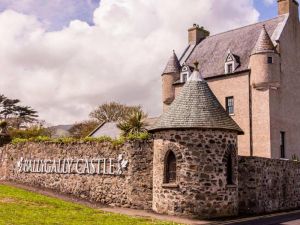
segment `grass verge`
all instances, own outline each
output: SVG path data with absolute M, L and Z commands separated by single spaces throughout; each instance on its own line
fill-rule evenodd
M 0 185 L 0 225 L 130 225 L 164 225 L 175 224 L 166 222 L 148 219 L 134 217 L 104 212 L 77 204 L 68 202 L 58 199 L 45 196 L 31 192 L 5 185 Z

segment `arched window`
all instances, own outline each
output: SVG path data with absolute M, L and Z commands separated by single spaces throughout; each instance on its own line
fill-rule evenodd
M 166 159 L 165 166 L 165 182 L 168 183 L 175 183 L 176 181 L 176 158 L 175 154 L 171 151 L 170 150 Z
M 233 155 L 234 147 L 233 145 L 229 145 L 228 148 L 227 152 L 226 167 L 226 173 L 227 183 L 228 185 L 232 185 L 234 184 L 233 171 Z
M 232 162 L 232 154 L 229 154 L 227 160 L 227 184 L 230 185 L 234 184 L 233 179 L 233 170 L 232 165 L 233 167 Z

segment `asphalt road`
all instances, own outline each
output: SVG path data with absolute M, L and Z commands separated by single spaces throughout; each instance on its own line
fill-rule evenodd
M 252 220 L 247 221 L 239 222 L 226 223 L 226 225 L 300 225 L 300 212 L 296 212 L 298 213 L 290 213 L 282 215 L 272 216 L 264 218 L 260 218 Z

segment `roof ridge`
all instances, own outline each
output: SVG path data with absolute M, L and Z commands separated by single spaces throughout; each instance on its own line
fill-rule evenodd
M 242 29 L 248 27 L 260 24 L 266 23 L 272 20 L 278 19 L 278 18 L 286 16 L 288 14 L 282 14 L 284 15 L 280 15 L 276 17 L 266 20 L 258 22 L 251 24 L 250 24 L 236 28 L 229 30 L 223 32 L 208 36 L 207 39 L 211 37 L 217 36 L 220 35 L 234 31 Z

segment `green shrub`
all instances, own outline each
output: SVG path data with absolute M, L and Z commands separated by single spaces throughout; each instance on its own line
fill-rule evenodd
M 12 140 L 12 144 L 17 144 L 29 142 L 29 140 L 28 139 L 20 138 L 15 138 Z
M 147 132 L 142 132 L 140 133 L 128 134 L 126 137 L 127 140 L 146 140 L 150 138 L 150 134 Z
M 32 138 L 41 137 L 49 136 L 48 131 L 45 129 L 43 128 L 34 127 L 24 130 L 15 129 L 11 129 L 10 128 L 9 133 L 12 138 L 19 138 L 28 139 Z
M 38 137 L 33 137 L 28 139 L 29 141 L 38 142 L 47 142 L 51 141 L 51 138 L 47 136 L 36 136 Z
M 13 144 L 17 144 L 29 142 L 39 142 L 58 143 L 62 143 L 66 144 L 71 143 L 97 143 L 108 142 L 112 143 L 113 146 L 118 146 L 123 144 L 128 140 L 132 141 L 137 140 L 148 140 L 150 137 L 149 133 L 146 132 L 144 133 L 131 134 L 126 137 L 121 137 L 117 139 L 113 139 L 109 137 L 105 136 L 104 136 L 97 138 L 90 137 L 82 138 L 81 139 L 68 137 L 54 139 L 47 136 L 39 136 L 27 138 L 17 137 L 13 138 L 12 142 Z
M 112 140 L 112 142 L 111 142 L 114 147 L 122 145 L 126 142 L 126 139 L 124 137 L 120 137 L 120 138 Z
M 82 142 L 86 143 L 89 142 L 100 142 L 98 143 L 105 142 L 112 142 L 113 139 L 107 136 L 103 136 L 98 138 L 90 137 L 86 137 L 82 139 L 81 138 Z

